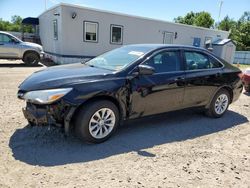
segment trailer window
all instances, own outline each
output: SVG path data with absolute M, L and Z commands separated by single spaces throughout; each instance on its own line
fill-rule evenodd
M 111 25 L 111 43 L 114 44 L 121 44 L 123 43 L 122 38 L 123 40 L 123 26 L 115 25 Z
M 98 42 L 97 38 L 98 32 L 98 23 L 94 22 L 89 22 L 85 21 L 84 24 L 84 40 L 88 42 Z
M 57 40 L 58 40 L 58 27 L 57 20 L 53 20 L 53 25 L 54 35 L 54 39 Z

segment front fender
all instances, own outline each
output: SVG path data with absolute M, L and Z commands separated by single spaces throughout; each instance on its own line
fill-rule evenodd
M 125 79 L 111 79 L 113 80 L 97 81 L 91 82 L 74 85 L 73 90 L 69 94 L 64 97 L 64 100 L 73 105 L 78 107 L 91 100 L 98 99 L 104 99 L 111 100 L 117 104 L 119 108 L 122 113 L 124 118 L 126 118 L 127 114 L 128 104 L 129 92 L 129 88 L 127 84 L 126 83 Z

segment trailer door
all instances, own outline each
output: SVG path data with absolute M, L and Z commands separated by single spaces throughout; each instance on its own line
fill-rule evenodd
M 163 37 L 163 43 L 166 44 L 173 44 L 174 33 L 172 32 L 164 32 Z

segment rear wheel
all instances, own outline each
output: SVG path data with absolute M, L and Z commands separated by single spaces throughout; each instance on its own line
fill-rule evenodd
M 102 101 L 96 101 L 92 103 L 90 103 L 80 110 L 77 115 L 75 125 L 75 132 L 78 137 L 83 140 L 89 142 L 96 143 L 100 143 L 105 141 L 106 140 L 113 134 L 117 127 L 119 123 L 119 112 L 117 108 L 113 103 L 109 101 L 104 100 Z
M 224 114 L 227 110 L 230 102 L 230 96 L 228 91 L 224 89 L 219 90 L 217 93 L 214 97 L 209 107 L 209 108 L 206 112 L 207 115 L 211 117 L 218 118 L 224 115 Z
M 24 55 L 23 60 L 26 65 L 34 66 L 37 65 L 40 59 L 38 54 L 35 52 L 26 52 Z

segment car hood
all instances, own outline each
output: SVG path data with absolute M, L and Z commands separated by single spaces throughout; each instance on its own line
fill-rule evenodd
M 86 82 L 103 79 L 108 76 L 113 75 L 113 71 L 109 70 L 93 67 L 88 66 L 81 63 L 75 63 L 77 64 L 64 65 L 47 68 L 38 71 L 34 73 L 25 80 L 23 81 L 19 87 L 20 90 L 27 91 L 50 89 L 62 87 L 70 87 L 70 85 L 79 83 Z
M 22 42 L 22 45 L 25 46 L 37 48 L 42 49 L 42 46 L 38 44 L 29 42 Z

